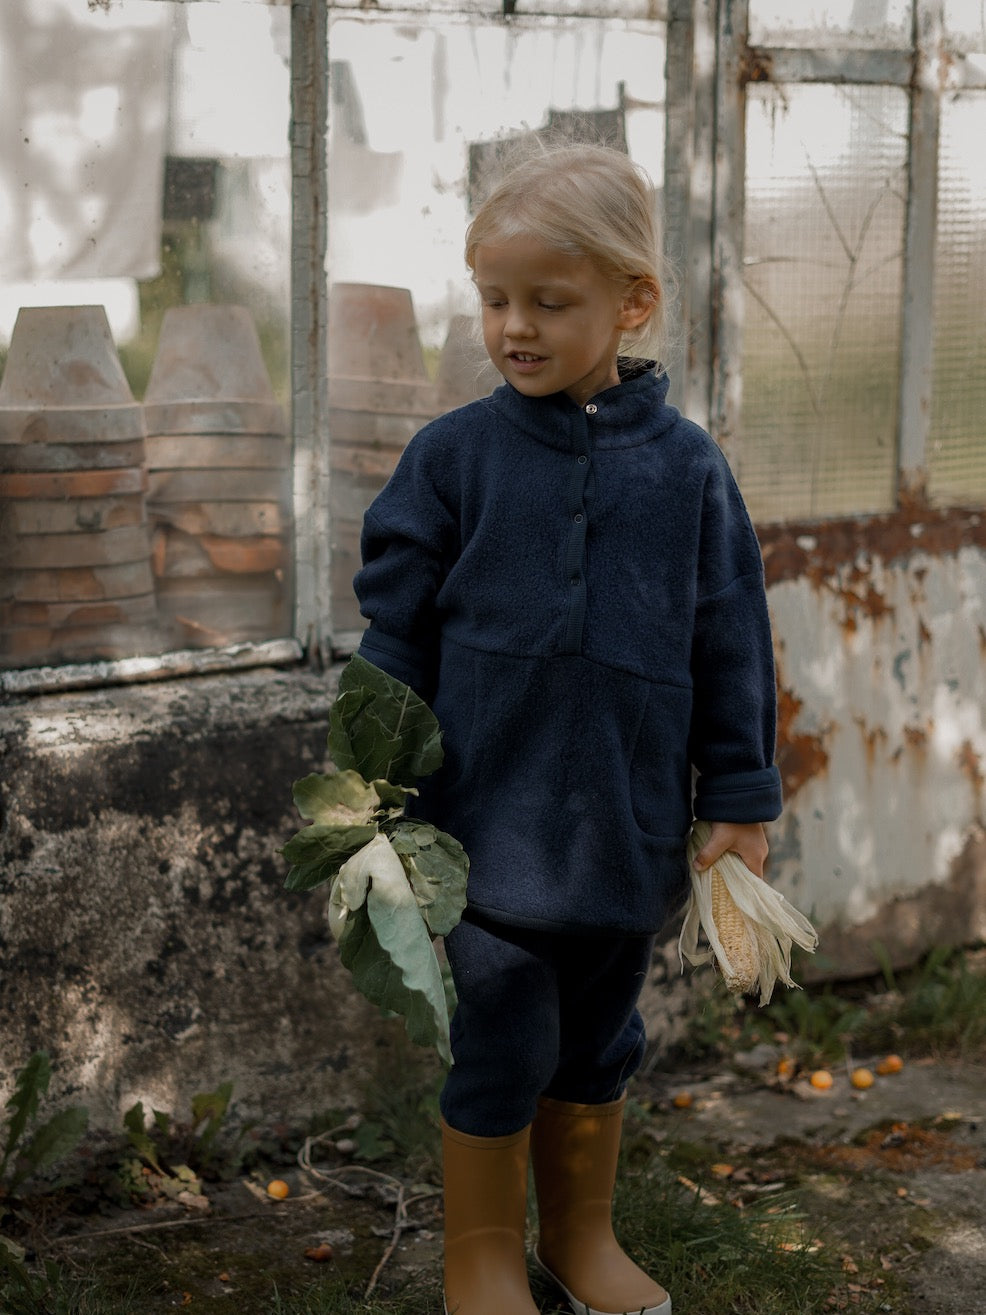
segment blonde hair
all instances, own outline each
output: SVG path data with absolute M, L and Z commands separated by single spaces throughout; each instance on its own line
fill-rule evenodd
M 605 276 L 628 289 L 642 283 L 653 306 L 644 324 L 624 336 L 624 345 L 637 353 L 659 355 L 664 345 L 666 279 L 655 212 L 654 189 L 646 173 L 623 152 L 604 146 L 583 145 L 537 146 L 535 152 L 512 166 L 484 199 L 466 233 L 465 260 L 474 273 L 476 250 L 481 244 L 499 244 L 518 236 L 533 236 L 551 248 L 590 259 Z

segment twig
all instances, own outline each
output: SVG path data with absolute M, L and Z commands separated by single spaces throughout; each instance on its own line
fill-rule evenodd
M 71 1243 L 108 1237 L 142 1233 L 197 1224 L 202 1225 L 214 1222 L 229 1222 L 225 1216 L 198 1216 L 106 1229 L 98 1229 L 87 1232 L 50 1238 L 50 1244 L 55 1245 L 65 1243 Z M 235 1216 L 236 1220 L 263 1217 L 265 1212 L 254 1212 L 249 1214 Z
M 363 1296 L 364 1301 L 369 1299 L 385 1266 L 395 1251 L 401 1236 L 407 1223 L 407 1217 L 403 1184 L 398 1186 L 398 1196 L 396 1204 L 394 1225 L 390 1241 L 372 1274 Z
M 350 1172 L 361 1173 L 391 1187 L 396 1193 L 394 1221 L 390 1240 L 365 1289 L 363 1300 L 367 1300 L 374 1290 L 384 1268 L 394 1253 L 404 1231 L 410 1226 L 407 1214 L 407 1206 L 414 1202 L 426 1199 L 435 1193 L 429 1191 L 420 1193 L 410 1198 L 406 1197 L 404 1184 L 394 1176 L 360 1165 L 345 1165 L 328 1172 L 320 1171 L 311 1162 L 311 1150 L 318 1142 L 331 1137 L 334 1133 L 323 1133 L 316 1137 L 307 1137 L 298 1154 L 298 1162 L 302 1170 L 325 1182 L 330 1183 L 348 1192 L 354 1190 L 342 1181 L 341 1175 Z
M 142 1247 L 155 1253 L 159 1256 L 165 1259 L 167 1258 L 166 1253 L 162 1248 L 149 1241 L 136 1237 L 133 1239 L 136 1246 Z

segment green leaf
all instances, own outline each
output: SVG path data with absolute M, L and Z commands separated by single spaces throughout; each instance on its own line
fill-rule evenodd
M 285 881 L 285 887 L 290 890 L 301 891 L 309 890 L 333 878 L 345 861 L 374 838 L 378 831 L 375 824 L 359 826 L 334 826 L 314 823 L 296 834 L 281 851 L 292 864 Z
M 191 1106 L 194 1124 L 198 1124 L 207 1118 L 210 1122 L 222 1120 L 228 1111 L 233 1088 L 233 1084 L 229 1081 L 221 1084 L 214 1092 L 200 1093 L 192 1098 Z
M 395 1155 L 395 1142 L 385 1135 L 384 1129 L 380 1123 L 366 1120 L 355 1130 L 353 1138 L 356 1144 L 354 1159 L 370 1163 Z
M 371 783 L 379 798 L 381 808 L 395 815 L 402 814 L 409 796 L 417 796 L 419 792 L 416 788 L 394 785 L 382 779 L 376 779 Z
M 347 770 L 328 775 L 312 774 L 294 783 L 293 790 L 294 801 L 302 817 L 323 825 L 338 826 L 365 825 L 380 805 L 380 797 L 374 786 L 370 785 L 355 771 Z
M 138 1101 L 125 1113 L 123 1122 L 130 1143 L 144 1161 L 159 1173 L 165 1173 L 159 1161 L 157 1147 L 145 1129 L 145 1116 L 142 1102 Z
M 3 1156 L 0 1160 L 0 1177 L 4 1171 L 9 1160 L 22 1138 L 29 1122 L 37 1113 L 40 1096 L 46 1094 L 50 1082 L 51 1072 L 49 1057 L 45 1051 L 36 1051 L 30 1057 L 27 1063 L 17 1076 L 14 1091 L 6 1105 L 6 1109 L 13 1112 L 9 1121 Z
M 434 960 L 435 976 L 427 970 L 420 974 L 412 970 L 410 984 L 405 979 L 405 972 L 400 962 L 392 957 L 393 946 L 384 949 L 371 922 L 367 906 L 351 914 L 351 924 L 340 947 L 343 963 L 351 972 L 355 986 L 371 1003 L 403 1017 L 408 1036 L 414 1043 L 425 1047 L 435 1045 L 445 1064 L 451 1064 L 446 1004 L 441 985 L 441 976 L 430 939 L 425 931 L 426 952 L 420 944 L 409 947 L 408 960 L 418 959 L 424 965 L 428 954 Z M 416 914 L 419 926 L 424 929 L 423 920 Z
M 413 818 L 405 818 L 392 827 L 388 828 L 387 834 L 395 851 L 401 854 L 410 854 L 435 843 L 438 831 L 433 825 Z
M 466 887 L 468 872 L 468 858 L 461 844 L 451 836 L 430 825 L 407 819 L 388 829 L 392 845 L 400 856 L 415 896 L 432 935 L 447 935 L 459 921 L 466 902 Z
M 16 1263 L 22 1262 L 26 1254 L 24 1248 L 7 1237 L 0 1235 L 0 1268 L 3 1268 L 3 1262 L 10 1258 Z
M 206 1158 L 228 1111 L 234 1085 L 228 1081 L 223 1083 L 213 1092 L 201 1093 L 193 1097 L 191 1104 L 194 1127 L 205 1121 L 205 1125 L 198 1137 L 199 1153 Z
M 36 1131 L 23 1152 L 23 1164 L 20 1170 L 12 1179 L 12 1186 L 18 1185 L 32 1174 L 37 1173 L 58 1162 L 74 1150 L 85 1133 L 88 1125 L 88 1111 L 81 1107 L 71 1107 L 56 1114 Z
M 34 1303 L 42 1298 L 42 1281 L 35 1282 L 24 1263 L 25 1250 L 5 1237 L 0 1237 L 0 1295 L 8 1302 L 16 1300 L 16 1306 L 5 1307 L 5 1315 L 26 1315 L 26 1311 L 36 1311 L 39 1307 Z M 30 1300 L 22 1305 L 22 1299 L 25 1295 Z M 11 1288 L 10 1284 L 16 1284 L 19 1291 Z
M 339 770 L 355 769 L 367 781 L 382 779 L 396 785 L 410 786 L 420 777 L 429 775 L 440 766 L 443 758 L 440 729 L 436 718 L 426 704 L 407 686 L 356 654 L 348 662 L 340 678 L 338 695 L 330 712 L 329 751 Z
M 451 1064 L 448 1014 L 441 971 L 427 927 L 405 875 L 399 858 L 382 835 L 367 851 L 362 860 L 370 866 L 371 878 L 365 904 L 349 913 L 346 933 L 340 942 L 340 957 L 352 974 L 355 986 L 370 1002 L 402 1016 L 410 1039 L 421 1046 L 435 1045 L 444 1061 Z

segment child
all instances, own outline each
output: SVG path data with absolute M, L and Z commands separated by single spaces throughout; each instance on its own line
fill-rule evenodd
M 413 811 L 456 835 L 471 859 L 467 911 L 445 943 L 459 1002 L 451 1025 L 454 1062 L 442 1093 L 445 1206 L 445 1296 L 448 1315 L 537 1315 L 527 1280 L 524 1240 L 528 1154 L 533 1162 L 539 1221 L 536 1261 L 579 1312 L 670 1315 L 670 1297 L 619 1248 L 609 1221 L 627 1082 L 643 1057 L 643 1025 L 636 1006 L 658 930 L 685 901 L 689 879 L 684 845 L 694 815 L 713 822 L 712 836 L 696 861 L 703 869 L 730 848 L 761 876 L 767 849 L 762 824 L 781 812 L 779 777 L 772 763 L 775 717 L 772 653 L 759 547 L 730 471 L 712 439 L 665 402 L 668 378 L 655 362 L 618 355 L 659 327 L 663 307 L 652 197 L 637 167 L 616 150 L 581 146 L 543 152 L 512 171 L 482 205 L 467 233 L 466 259 L 481 298 L 484 347 L 506 382 L 491 395 L 430 423 L 410 442 L 393 476 L 366 514 L 356 591 L 369 625 L 359 651 L 429 701 L 443 728 L 445 764 L 423 787 Z

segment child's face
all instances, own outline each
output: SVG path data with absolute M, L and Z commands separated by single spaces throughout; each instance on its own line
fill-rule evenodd
M 649 312 L 633 296 L 604 275 L 588 257 L 568 255 L 531 236 L 518 236 L 497 244 L 479 244 L 474 255 L 475 281 L 481 297 L 484 344 L 494 366 L 520 393 L 533 398 L 564 391 L 581 407 L 599 391 L 618 383 L 617 355 L 622 333 L 641 324 Z

